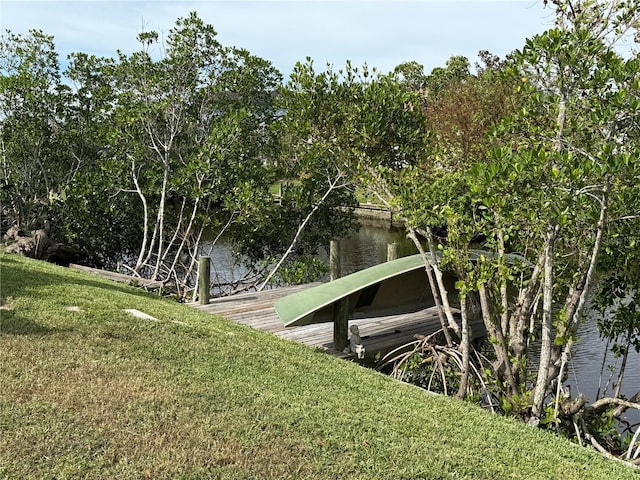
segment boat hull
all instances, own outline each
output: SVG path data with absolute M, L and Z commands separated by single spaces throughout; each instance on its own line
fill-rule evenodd
M 312 288 L 279 299 L 275 304 L 276 312 L 285 326 L 299 326 L 333 321 L 333 310 L 336 303 L 344 298 L 348 300 L 349 319 L 378 317 L 411 313 L 435 306 L 435 301 L 432 294 L 425 268 L 424 260 L 421 255 L 414 255 L 378 265 Z M 455 292 L 454 286 L 455 280 L 452 275 L 445 275 L 445 284 L 448 291 Z
M 426 272 L 424 258 L 418 254 L 380 264 L 324 284 L 301 291 L 279 299 L 275 304 L 275 310 L 285 326 L 300 326 L 318 323 L 332 322 L 334 306 L 344 298 L 348 301 L 348 319 L 371 318 L 410 313 L 436 306 Z M 454 308 L 458 308 L 460 304 L 455 284 L 457 278 L 451 273 L 443 272 L 443 279 L 450 305 Z M 508 264 L 520 263 L 532 267 L 525 258 L 517 254 L 507 254 L 504 258 Z M 470 261 L 475 262 L 484 257 L 495 257 L 494 253 L 481 250 L 471 250 Z

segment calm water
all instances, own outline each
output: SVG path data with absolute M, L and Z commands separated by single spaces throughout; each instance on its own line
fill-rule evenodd
M 598 390 L 600 378 L 600 371 L 604 360 L 605 368 L 603 374 L 601 393 L 609 377 L 607 366 L 612 365 L 620 366 L 621 360 L 614 358 L 612 354 L 608 353 L 605 359 L 606 347 L 606 342 L 599 337 L 597 326 L 597 312 L 591 312 L 585 322 L 579 326 L 577 334 L 579 339 L 574 350 L 572 368 L 569 373 L 569 382 L 579 392 L 584 394 L 590 399 L 594 399 Z M 640 390 L 640 354 L 632 348 L 629 354 L 621 391 L 628 398 Z M 640 422 L 640 412 L 632 412 L 634 422 Z M 611 394 L 613 388 L 610 384 L 607 394 Z M 610 382 L 617 380 L 617 376 Z
M 342 270 L 345 275 L 386 261 L 387 244 L 395 242 L 399 244 L 399 257 L 418 253 L 412 241 L 408 240 L 402 230 L 392 230 L 373 225 L 363 225 L 360 231 L 341 241 L 343 255 Z M 595 314 L 590 314 L 586 322 L 579 326 L 578 334 L 579 340 L 575 346 L 568 379 L 574 395 L 579 392 L 585 394 L 590 400 L 594 399 L 599 386 L 601 368 L 605 351 L 605 343 L 598 335 Z M 212 279 L 214 274 L 223 279 L 236 279 L 245 272 L 232 263 L 229 247 L 222 244 L 216 246 L 212 254 Z M 640 390 L 640 355 L 634 351 L 628 360 L 622 391 L 628 397 Z M 614 365 L 616 361 L 609 353 L 605 365 Z M 640 415 L 633 413 L 633 421 L 640 421 Z M 606 376 L 603 380 L 603 386 L 606 381 Z M 605 377 L 608 371 L 605 367 Z
M 412 241 L 407 239 L 403 230 L 383 228 L 373 225 L 363 225 L 359 231 L 348 237 L 341 240 L 342 257 L 342 274 L 345 275 L 385 262 L 387 258 L 387 245 L 390 243 L 398 243 L 398 256 L 401 257 L 418 253 Z

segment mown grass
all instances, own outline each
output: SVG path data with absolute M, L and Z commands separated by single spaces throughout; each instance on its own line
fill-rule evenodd
M 79 272 L 0 253 L 1 300 L 0 321 L 0 479 L 67 478 L 374 479 L 623 479 L 640 478 L 640 472 L 610 461 L 549 434 L 485 412 L 469 404 L 431 395 L 361 367 L 153 296 Z M 132 307 L 158 318 L 159 322 L 138 319 L 122 311 Z

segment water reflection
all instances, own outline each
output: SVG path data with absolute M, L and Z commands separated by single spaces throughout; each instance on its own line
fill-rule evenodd
M 587 317 L 586 321 L 579 325 L 577 332 L 578 341 L 574 349 L 569 375 L 568 382 L 575 390 L 574 395 L 582 393 L 591 401 L 595 400 L 599 387 L 601 397 L 611 396 L 614 389 L 614 384 L 617 379 L 617 368 L 606 392 L 604 390 L 610 375 L 608 366 L 620 366 L 621 360 L 616 358 L 606 350 L 606 341 L 600 338 L 597 326 L 598 313 L 592 311 Z M 629 353 L 625 374 L 622 384 L 621 393 L 628 398 L 640 390 L 640 354 L 632 348 Z M 624 417 L 632 423 L 640 423 L 640 412 L 630 409 Z M 604 363 L 601 381 L 601 370 Z
M 248 269 L 238 262 L 233 253 L 232 246 L 222 237 L 215 242 L 207 240 L 204 241 L 199 248 L 198 255 L 209 256 L 211 259 L 211 282 L 214 286 L 211 291 L 211 295 L 215 297 L 223 294 L 227 294 L 235 289 L 233 286 L 243 279 L 249 273 Z
M 387 246 L 391 243 L 398 243 L 398 256 L 402 257 L 415 254 L 417 251 L 412 241 L 407 239 L 403 230 L 392 228 L 382 228 L 378 226 L 370 225 L 363 225 L 358 232 L 354 233 L 350 236 L 341 240 L 341 245 L 343 254 L 342 265 L 342 271 L 344 275 L 348 274 L 385 262 L 387 258 Z

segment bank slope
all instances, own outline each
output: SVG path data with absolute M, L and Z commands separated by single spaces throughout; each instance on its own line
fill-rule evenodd
M 0 478 L 71 478 L 372 479 L 460 478 L 487 479 L 640 479 L 640 473 L 549 435 L 452 399 L 438 397 L 322 353 L 196 311 L 172 301 L 158 299 L 143 292 L 79 272 L 0 253 L 1 302 L 0 325 Z M 123 309 L 135 309 L 157 319 L 138 318 Z

